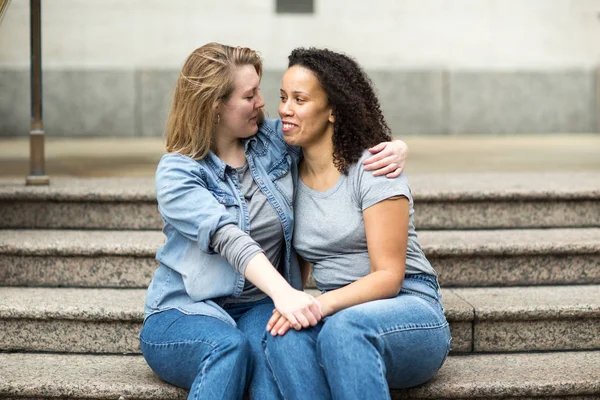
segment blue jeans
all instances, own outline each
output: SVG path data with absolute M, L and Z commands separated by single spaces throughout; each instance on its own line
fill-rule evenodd
M 188 315 L 175 309 L 171 309 L 154 314 L 147 318 L 140 334 L 140 346 L 144 357 L 151 369 L 165 381 L 190 391 L 188 399 L 242 399 L 247 387 L 250 399 L 282 399 L 266 362 L 262 342 L 267 324 L 274 308 L 273 302 L 268 298 L 256 302 L 231 305 L 225 309 L 237 323 L 237 328 L 214 317 L 199 315 Z
M 390 399 L 389 388 L 406 388 L 421 384 L 432 378 L 442 365 L 450 349 L 450 332 L 440 300 L 436 277 L 421 274 L 406 276 L 400 294 L 394 298 L 369 302 L 345 309 L 325 319 L 315 327 L 297 331 L 291 330 L 283 336 L 267 335 L 264 345 L 268 363 L 273 372 L 279 388 L 286 399 Z

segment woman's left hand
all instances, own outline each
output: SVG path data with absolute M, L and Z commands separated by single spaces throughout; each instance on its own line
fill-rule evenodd
M 273 337 L 278 335 L 283 336 L 291 327 L 291 325 L 287 319 L 283 316 L 275 309 L 272 316 L 268 322 L 266 330 L 270 332 Z
M 406 143 L 401 140 L 393 140 L 395 141 L 381 143 L 369 149 L 374 155 L 363 161 L 363 165 L 365 166 L 365 170 L 372 171 L 374 176 L 386 175 L 387 178 L 394 178 L 400 175 L 405 166 L 406 159 L 408 154 L 408 147 Z

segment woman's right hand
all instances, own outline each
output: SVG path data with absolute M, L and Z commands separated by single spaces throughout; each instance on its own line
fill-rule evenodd
M 322 318 L 321 308 L 319 302 L 312 296 L 305 292 L 294 289 L 289 289 L 280 294 L 273 296 L 273 300 L 277 311 L 285 318 L 286 318 L 293 328 L 297 330 L 311 326 L 315 326 Z

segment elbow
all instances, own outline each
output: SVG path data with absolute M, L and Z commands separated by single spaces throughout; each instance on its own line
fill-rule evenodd
M 399 293 L 403 284 L 404 276 L 403 274 L 397 274 L 389 272 L 385 274 L 383 281 L 382 293 L 383 297 L 387 298 L 391 298 L 396 297 Z

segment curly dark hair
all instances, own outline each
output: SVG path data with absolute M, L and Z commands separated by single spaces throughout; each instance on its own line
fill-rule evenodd
M 335 118 L 333 137 L 333 160 L 336 167 L 342 174 L 347 174 L 349 165 L 358 161 L 364 150 L 381 142 L 391 140 L 391 132 L 385 120 L 371 80 L 356 61 L 349 56 L 326 49 L 310 48 L 295 48 L 288 57 L 289 63 L 288 68 L 297 65 L 310 70 L 315 74 L 326 94 Z

